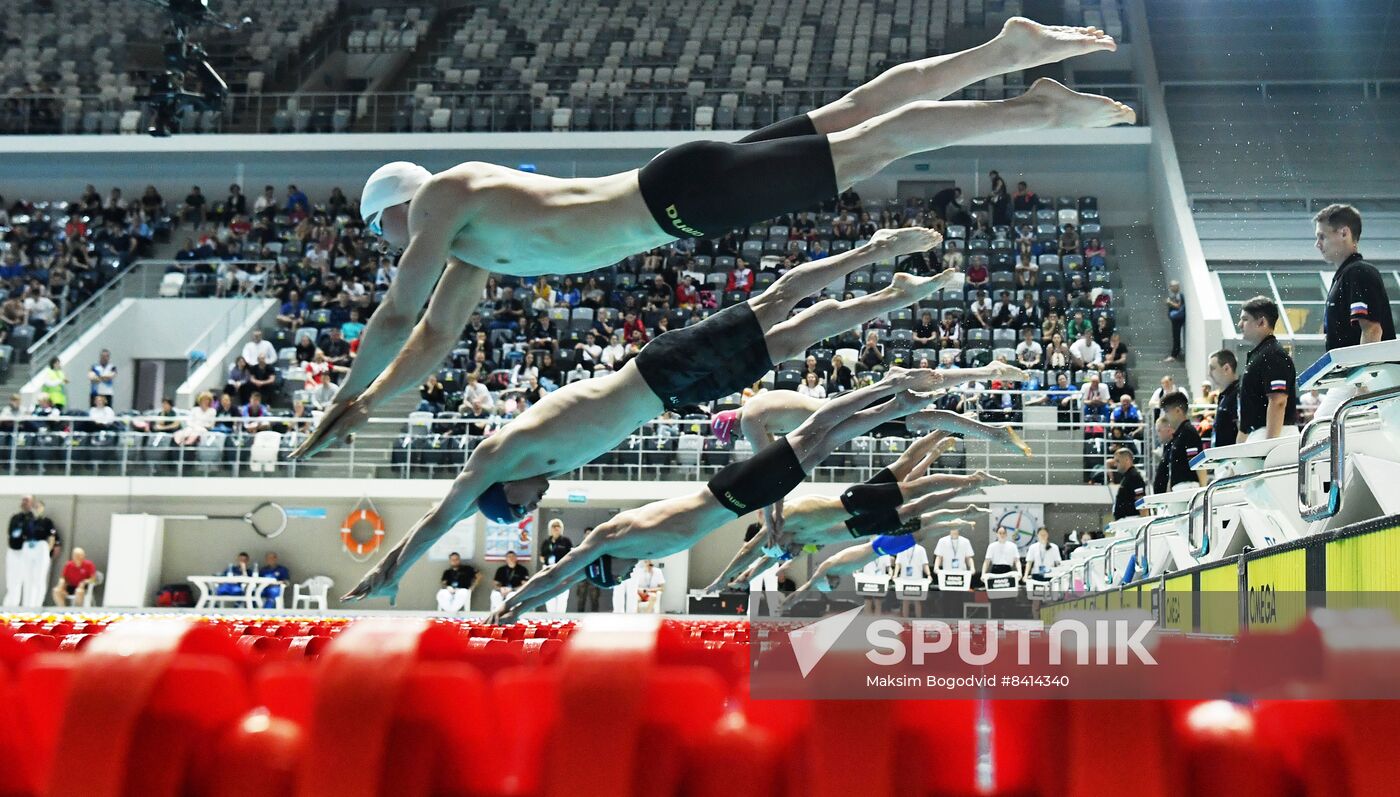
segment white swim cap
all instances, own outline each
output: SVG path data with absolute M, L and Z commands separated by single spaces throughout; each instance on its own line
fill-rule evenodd
M 366 182 L 361 196 L 360 213 L 372 233 L 381 236 L 380 217 L 385 209 L 410 201 L 421 187 L 432 175 L 428 170 L 418 164 L 402 161 L 396 161 L 384 165 L 373 172 Z

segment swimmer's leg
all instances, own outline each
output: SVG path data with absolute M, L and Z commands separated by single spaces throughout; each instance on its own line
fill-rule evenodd
M 879 291 L 844 301 L 824 300 L 773 326 L 765 336 L 772 361 L 779 362 L 799 356 L 815 343 L 844 333 L 873 318 L 893 310 L 904 309 L 942 290 L 960 287 L 963 281 L 963 274 L 954 272 L 928 277 L 918 277 L 905 272 L 894 273 L 891 285 Z
M 997 75 L 1027 69 L 1096 51 L 1117 49 L 1113 39 L 1094 27 L 1044 26 L 1027 19 L 1018 17 L 1007 21 L 999 35 L 984 44 L 961 52 L 917 60 L 895 66 L 835 101 L 809 113 L 812 125 L 818 132 L 829 133 L 847 129 L 911 101 L 922 100 L 939 100 L 967 86 Z
M 989 441 L 1030 458 L 1034 453 L 1012 426 L 995 426 L 981 422 L 960 414 L 944 410 L 925 410 L 909 417 L 906 422 L 911 431 L 934 430 L 960 435 L 967 438 Z

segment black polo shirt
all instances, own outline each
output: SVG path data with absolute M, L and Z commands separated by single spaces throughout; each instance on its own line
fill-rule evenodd
M 547 535 L 541 544 L 540 556 L 544 565 L 556 563 L 564 558 L 573 548 L 573 542 L 566 536 L 562 535 L 556 540 Z
M 1288 396 L 1284 419 L 1285 426 L 1297 424 L 1296 370 L 1291 357 L 1273 335 L 1269 336 L 1248 354 L 1246 368 L 1240 380 L 1238 404 L 1239 408 L 1238 419 L 1239 431 L 1246 435 L 1267 425 L 1267 406 L 1271 395 L 1282 393 Z
M 1115 495 L 1113 511 L 1115 520 L 1138 515 L 1139 511 L 1136 507 L 1136 501 L 1144 497 L 1146 485 L 1139 469 L 1134 467 L 1121 477 L 1118 490 Z
M 1359 253 L 1354 253 L 1343 262 L 1335 274 L 1327 299 L 1324 322 L 1327 350 L 1361 344 L 1361 329 L 1357 321 L 1368 320 L 1382 324 L 1382 340 L 1395 339 L 1395 328 L 1390 304 L 1381 274 L 1375 267 L 1365 261 Z
M 1156 492 L 1165 492 L 1175 485 L 1183 482 L 1198 483 L 1198 478 L 1189 463 L 1202 451 L 1202 443 L 1199 433 L 1189 419 L 1179 425 L 1173 437 L 1164 447 L 1163 462 L 1157 478 L 1159 484 L 1154 486 Z M 1162 471 L 1167 473 L 1167 480 L 1164 486 L 1160 484 Z
M 513 569 L 505 565 L 500 566 L 496 571 L 494 580 L 498 583 L 513 589 L 521 586 L 525 581 L 529 579 L 529 573 L 525 566 L 517 563 Z
M 455 568 L 448 567 L 443 573 L 441 580 L 447 587 L 466 589 L 470 588 L 477 575 L 476 570 L 468 565 L 461 565 Z
M 29 528 L 35 516 L 30 512 L 18 512 L 11 516 L 7 528 L 7 541 L 9 550 L 21 550 L 27 538 Z
M 1237 379 L 1219 392 L 1213 430 L 1213 440 L 1212 445 L 1216 447 L 1236 444 L 1238 439 L 1239 423 L 1239 408 L 1238 404 L 1239 380 Z

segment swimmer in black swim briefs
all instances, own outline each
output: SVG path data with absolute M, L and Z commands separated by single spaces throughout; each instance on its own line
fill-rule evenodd
M 888 420 L 916 411 L 932 400 L 932 395 L 911 391 L 925 381 L 924 373 L 899 369 L 876 384 L 832 398 L 803 425 L 749 459 L 726 467 L 706 486 L 684 496 L 656 502 L 621 513 L 595 528 L 558 563 L 542 570 L 512 594 L 492 617 L 492 622 L 507 622 L 586 579 L 601 586 L 623 580 L 639 560 L 663 558 L 687 549 L 729 521 L 783 497 L 837 447 Z

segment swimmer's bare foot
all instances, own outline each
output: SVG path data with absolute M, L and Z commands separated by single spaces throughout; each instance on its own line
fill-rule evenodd
M 1048 128 L 1094 128 L 1136 123 L 1136 113 L 1129 107 L 1108 97 L 1076 92 L 1049 78 L 1039 78 L 1025 94 L 1011 101 L 1035 104 Z
M 1004 437 L 1003 444 L 1011 449 L 1018 450 L 1027 458 L 1033 458 L 1033 450 L 1028 446 L 1015 428 L 1010 426 L 1005 426 L 1001 430 Z
M 936 394 L 932 392 L 920 392 L 907 390 L 897 393 L 893 400 L 901 407 L 900 415 L 909 414 L 925 407 L 936 398 Z
M 1025 370 L 1002 361 L 995 361 L 987 366 L 992 379 L 1007 381 L 1021 382 L 1030 380 L 1030 376 Z
M 941 244 L 942 236 L 936 230 L 920 227 L 908 227 L 904 228 L 877 230 L 870 239 L 869 245 L 880 250 L 888 257 L 893 257 L 929 251 Z
M 898 366 L 891 366 L 881 381 L 886 382 L 903 391 L 930 391 L 936 388 L 941 380 L 941 376 L 935 370 L 922 368 L 910 369 Z
M 913 304 L 937 293 L 955 281 L 959 282 L 965 277 L 952 268 L 939 275 L 930 277 L 919 277 L 906 272 L 895 272 L 890 286 L 884 290 L 895 292 L 903 301 Z
M 1013 17 L 1005 23 L 1001 32 L 994 41 L 1007 48 L 1012 57 L 1025 68 L 1051 63 L 1098 51 L 1116 51 L 1117 45 L 1113 38 L 1106 33 L 1094 27 L 1048 26 L 1023 17 Z

